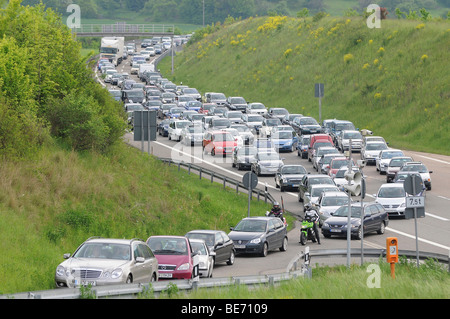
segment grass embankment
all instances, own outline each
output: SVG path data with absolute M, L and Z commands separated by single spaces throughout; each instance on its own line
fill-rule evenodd
M 389 264 L 381 260 L 377 264 L 351 265 L 350 271 L 346 266 L 320 267 L 313 268 L 311 279 L 299 278 L 283 282 L 273 287 L 265 285 L 251 289 L 244 285 L 237 285 L 227 288 L 200 289 L 191 293 L 186 293 L 179 291 L 171 294 L 169 298 L 212 299 L 350 299 L 448 299 L 450 295 L 450 277 L 444 266 L 429 260 L 417 268 L 415 262 L 407 262 L 405 258 L 401 258 L 395 269 L 395 280 L 391 277 Z M 162 294 L 160 298 L 168 298 L 167 294 Z
M 439 22 L 426 22 L 406 20 L 383 20 L 380 29 L 369 29 L 362 17 L 342 18 L 327 17 L 315 22 L 311 18 L 262 17 L 253 18 L 220 27 L 175 56 L 175 72 L 172 76 L 170 59 L 166 59 L 158 65 L 163 74 L 175 82 L 195 87 L 203 93 L 210 91 L 222 92 L 229 96 L 243 96 L 249 101 L 264 103 L 268 107 L 286 107 L 290 112 L 313 116 L 319 120 L 318 99 L 314 97 L 314 84 L 320 82 L 325 84 L 325 95 L 322 101 L 322 119 L 334 118 L 352 120 L 358 128 L 365 128 L 385 137 L 392 147 L 450 155 L 450 74 L 448 70 L 450 66 L 450 24 L 447 20 Z
M 223 191 L 221 184 L 212 184 L 206 180 L 199 181 L 198 175 L 188 175 L 186 171 L 177 172 L 176 166 L 170 167 L 135 149 L 120 144 L 107 155 L 92 153 L 80 153 L 64 150 L 58 146 L 43 149 L 34 160 L 19 163 L 3 161 L 0 170 L 0 240 L 1 246 L 0 267 L 0 294 L 47 289 L 54 289 L 54 273 L 57 265 L 63 261 L 62 255 L 75 250 L 83 241 L 92 236 L 100 236 L 112 238 L 141 238 L 145 240 L 152 235 L 183 235 L 191 229 L 221 229 L 228 232 L 231 225 L 235 225 L 240 219 L 247 216 L 247 195 L 236 195 L 234 190 Z M 263 215 L 268 208 L 264 203 L 253 201 L 251 208 L 251 215 Z

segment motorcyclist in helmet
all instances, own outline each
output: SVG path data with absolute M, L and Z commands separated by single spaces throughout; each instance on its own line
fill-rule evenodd
M 283 221 L 284 221 L 283 217 L 283 213 L 281 208 L 278 202 L 275 201 L 271 210 L 269 216 L 274 215 L 272 216 L 278 217 Z

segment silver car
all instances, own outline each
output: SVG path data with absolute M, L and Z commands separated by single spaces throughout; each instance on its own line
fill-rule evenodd
M 129 240 L 124 239 L 90 238 L 80 245 L 73 254 L 64 254 L 65 261 L 56 267 L 55 282 L 57 287 L 67 287 L 72 288 L 82 286 L 99 286 L 115 284 L 132 283 L 146 283 L 158 280 L 158 261 L 146 243 L 140 240 L 134 239 Z
M 214 260 L 215 252 L 211 252 L 207 246 L 204 240 L 198 239 L 189 239 L 193 252 L 196 253 L 199 259 L 199 273 L 200 277 L 208 277 L 206 278 L 212 277 L 214 265 Z

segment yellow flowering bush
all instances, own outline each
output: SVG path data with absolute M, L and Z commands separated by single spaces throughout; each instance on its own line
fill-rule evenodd
M 365 63 L 362 68 L 363 69 L 367 69 L 371 66 L 370 65 L 369 63 Z
M 284 56 L 287 58 L 292 52 L 293 50 L 289 48 L 290 49 L 288 49 L 284 52 Z
M 421 61 L 422 63 L 426 62 L 428 58 L 428 55 L 424 54 L 423 56 L 422 54 Z
M 423 23 L 420 24 L 415 27 L 415 29 L 419 30 L 424 28 L 425 26 L 425 24 Z
M 257 31 L 262 32 L 264 32 L 263 33 L 271 30 L 280 29 L 283 24 L 287 21 L 287 17 L 285 16 L 276 16 L 274 17 L 268 17 L 263 25 L 259 26 L 257 29 Z
M 380 99 L 382 95 L 380 94 L 382 93 L 375 93 L 374 96 L 375 99 Z
M 349 63 L 352 59 L 353 61 L 354 56 L 351 54 L 345 54 L 344 57 L 344 62 Z

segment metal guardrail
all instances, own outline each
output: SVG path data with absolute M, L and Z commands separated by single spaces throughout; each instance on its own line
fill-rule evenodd
M 139 36 L 145 36 L 162 35 L 173 36 L 175 29 L 174 25 L 158 24 L 133 24 L 118 23 L 114 24 L 83 24 L 79 27 L 75 27 L 71 29 L 73 33 L 75 33 L 79 36 Z
M 300 261 L 304 256 L 304 252 L 300 252 L 291 262 L 288 266 L 286 272 L 268 275 L 240 276 L 225 278 L 203 278 L 197 281 L 193 280 L 161 281 L 155 282 L 151 284 L 133 284 L 109 286 L 101 286 L 89 288 L 94 298 L 136 298 L 140 296 L 146 297 L 150 293 L 156 298 L 169 289 L 171 284 L 176 284 L 178 290 L 187 291 L 203 288 L 228 287 L 241 284 L 250 286 L 267 285 L 272 286 L 277 283 L 301 277 L 308 278 L 311 274 L 310 270 Z M 40 291 L 1 295 L 0 299 L 78 299 L 82 298 L 82 293 L 80 288 L 60 288 L 56 289 Z M 328 250 L 324 249 L 322 250 L 309 250 L 310 257 L 346 257 L 347 249 L 342 249 Z M 448 264 L 450 269 L 450 256 L 441 254 L 419 251 L 419 257 L 421 260 L 432 259 L 444 264 Z M 386 256 L 386 249 L 364 249 L 364 257 L 373 258 L 382 258 Z M 399 250 L 399 256 L 404 256 L 409 259 L 416 259 L 416 251 L 406 250 Z M 357 257 L 361 255 L 361 249 L 351 249 L 351 257 Z
M 221 180 L 224 188 L 229 184 L 233 185 L 237 193 L 241 190 L 247 194 L 248 194 L 248 188 L 244 186 L 242 182 L 227 176 L 218 173 L 212 170 L 206 169 L 204 167 L 196 165 L 191 163 L 186 163 L 181 161 L 175 161 L 169 158 L 157 158 L 161 161 L 169 165 L 169 166 L 173 164 L 177 166 L 179 171 L 181 167 L 185 167 L 190 175 L 191 171 L 197 171 L 200 179 L 202 179 L 204 174 L 209 175 L 212 184 L 215 179 Z M 267 190 L 267 188 L 263 190 L 256 188 L 252 190 L 252 195 L 256 196 L 258 201 L 263 198 L 266 203 L 269 201 L 273 204 L 276 200 Z

